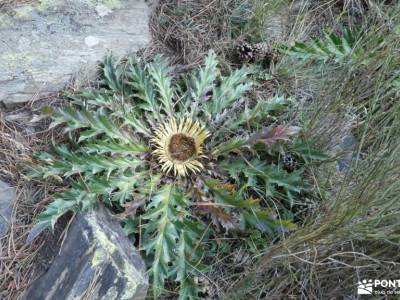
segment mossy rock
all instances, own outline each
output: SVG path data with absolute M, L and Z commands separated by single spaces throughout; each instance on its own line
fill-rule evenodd
M 96 210 L 77 216 L 68 230 L 67 236 L 60 253 L 54 260 L 48 271 L 31 285 L 24 297 L 25 300 L 44 300 L 73 299 L 120 300 L 145 299 L 148 286 L 148 279 L 144 262 L 130 241 L 125 235 L 118 221 L 114 219 L 104 206 L 100 205 Z

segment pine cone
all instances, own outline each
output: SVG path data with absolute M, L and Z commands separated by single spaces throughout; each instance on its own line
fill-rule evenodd
M 251 44 L 247 42 L 239 42 L 235 47 L 236 53 L 240 60 L 244 61 L 259 62 L 265 60 L 269 62 L 275 62 L 279 56 L 279 52 L 277 50 L 273 49 L 266 43 L 261 43 Z
M 285 170 L 289 172 L 289 173 L 294 171 L 296 167 L 297 163 L 295 156 L 291 154 L 286 154 L 283 158 L 283 165 Z

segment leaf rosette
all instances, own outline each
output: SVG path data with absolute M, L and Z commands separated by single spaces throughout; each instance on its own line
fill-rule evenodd
M 54 226 L 58 218 L 67 212 L 90 209 L 98 201 L 102 201 L 121 215 L 127 233 L 139 233 L 141 249 L 149 264 L 154 297 L 160 296 L 165 288 L 166 281 L 176 279 L 181 300 L 197 298 L 201 289 L 194 279 L 207 270 L 208 248 L 212 242 L 209 237 L 218 233 L 217 227 L 240 232 L 255 230 L 267 234 L 282 232 L 293 226 L 289 221 L 280 219 L 268 203 L 272 198 L 291 202 L 304 187 L 299 171 L 289 174 L 276 164 L 264 161 L 265 149 L 277 143 L 292 140 L 300 129 L 292 126 L 264 127 L 268 113 L 284 108 L 286 104 L 283 97 L 276 97 L 255 103 L 248 99 L 247 93 L 253 84 L 251 79 L 252 71 L 245 68 L 235 70 L 226 76 L 221 73 L 215 54 L 211 51 L 206 58 L 204 65 L 188 75 L 174 76 L 167 60 L 160 56 L 147 63 L 134 57 L 123 63 L 107 55 L 102 68 L 102 78 L 97 89 L 87 90 L 70 96 L 72 102 L 61 108 L 48 108 L 47 112 L 53 120 L 51 127 L 61 125 L 70 138 L 70 144 L 54 146 L 54 151 L 38 155 L 36 164 L 31 166 L 30 176 L 43 179 L 54 179 L 66 183 L 67 188 L 54 196 L 54 200 L 39 217 L 34 232 Z

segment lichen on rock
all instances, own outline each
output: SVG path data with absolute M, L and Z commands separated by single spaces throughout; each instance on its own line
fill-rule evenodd
M 73 222 L 69 229 L 68 234 L 60 253 L 55 259 L 50 268 L 43 276 L 33 283 L 25 295 L 25 300 L 58 299 L 79 299 L 84 296 L 90 299 L 124 299 L 128 300 L 145 298 L 148 285 L 148 279 L 145 265 L 139 254 L 124 233 L 117 220 L 114 220 L 105 207 L 100 206 L 95 210 L 78 216 Z

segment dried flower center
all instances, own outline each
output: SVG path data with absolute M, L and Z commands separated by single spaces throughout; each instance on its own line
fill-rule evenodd
M 181 161 L 185 161 L 192 157 L 196 152 L 196 146 L 194 138 L 187 136 L 183 134 L 174 134 L 170 139 L 168 147 L 168 151 L 169 151 L 171 157 L 175 160 Z

